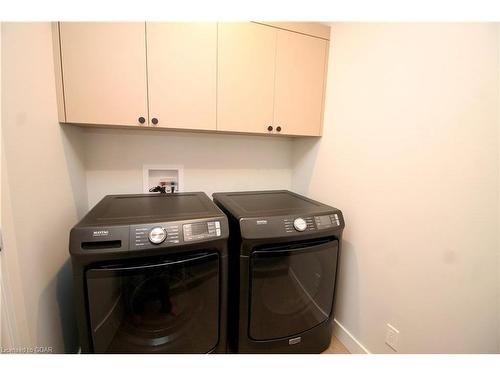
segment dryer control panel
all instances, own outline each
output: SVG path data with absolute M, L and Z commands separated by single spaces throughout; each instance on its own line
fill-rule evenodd
M 339 226 L 341 224 L 339 215 L 340 214 L 337 213 L 333 214 L 317 216 L 314 216 L 314 220 L 317 228 L 320 229 L 324 229 Z
M 240 219 L 240 225 L 243 238 L 249 239 L 252 238 L 268 238 L 285 237 L 301 235 L 305 235 L 317 232 L 342 230 L 344 225 L 341 211 L 334 212 L 316 215 L 279 216 L 256 218 L 244 218 Z
M 293 218 L 287 218 L 289 217 L 283 219 L 285 230 L 288 233 L 292 233 L 296 231 L 300 232 L 304 232 L 324 229 L 333 228 L 341 225 L 340 220 L 339 213 L 324 215 L 316 216 L 309 216 Z

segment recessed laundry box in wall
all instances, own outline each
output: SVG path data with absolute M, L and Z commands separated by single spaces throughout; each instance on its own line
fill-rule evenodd
M 183 166 L 177 165 L 158 165 L 156 164 L 152 165 L 143 165 L 143 193 L 154 192 L 159 192 L 162 188 L 164 193 L 177 193 L 183 191 L 184 183 L 184 179 Z
M 70 245 L 74 276 L 76 310 L 82 353 L 220 353 L 226 351 L 227 239 L 229 232 L 227 218 L 204 193 L 180 193 L 176 194 L 147 194 L 106 196 L 71 230 Z

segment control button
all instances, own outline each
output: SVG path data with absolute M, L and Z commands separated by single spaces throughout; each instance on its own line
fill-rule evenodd
M 167 234 L 164 228 L 160 227 L 154 227 L 156 228 L 151 229 L 148 236 L 151 243 L 156 244 L 160 244 L 166 239 L 167 235 Z
M 307 224 L 305 220 L 301 218 L 298 218 L 294 220 L 293 225 L 294 223 L 294 228 L 298 231 L 302 232 L 303 231 L 307 228 Z
M 219 236 L 221 235 L 221 230 L 222 229 L 218 228 L 216 230 L 216 235 Z
M 215 227 L 218 228 L 220 228 L 220 222 L 218 221 L 215 222 Z

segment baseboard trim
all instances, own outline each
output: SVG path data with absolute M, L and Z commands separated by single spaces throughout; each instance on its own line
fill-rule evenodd
M 333 333 L 338 340 L 345 346 L 350 353 L 355 354 L 371 354 L 371 352 L 352 335 L 341 323 L 334 319 L 333 328 Z

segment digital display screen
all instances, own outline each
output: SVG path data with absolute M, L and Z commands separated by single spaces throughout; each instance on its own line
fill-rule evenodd
M 327 215 L 323 216 L 316 217 L 316 220 L 319 225 L 331 225 L 332 223 L 330 217 Z
M 206 222 L 201 222 L 203 223 L 194 223 L 190 225 L 191 229 L 191 233 L 189 233 L 193 236 L 195 236 L 208 233 L 208 226 Z

